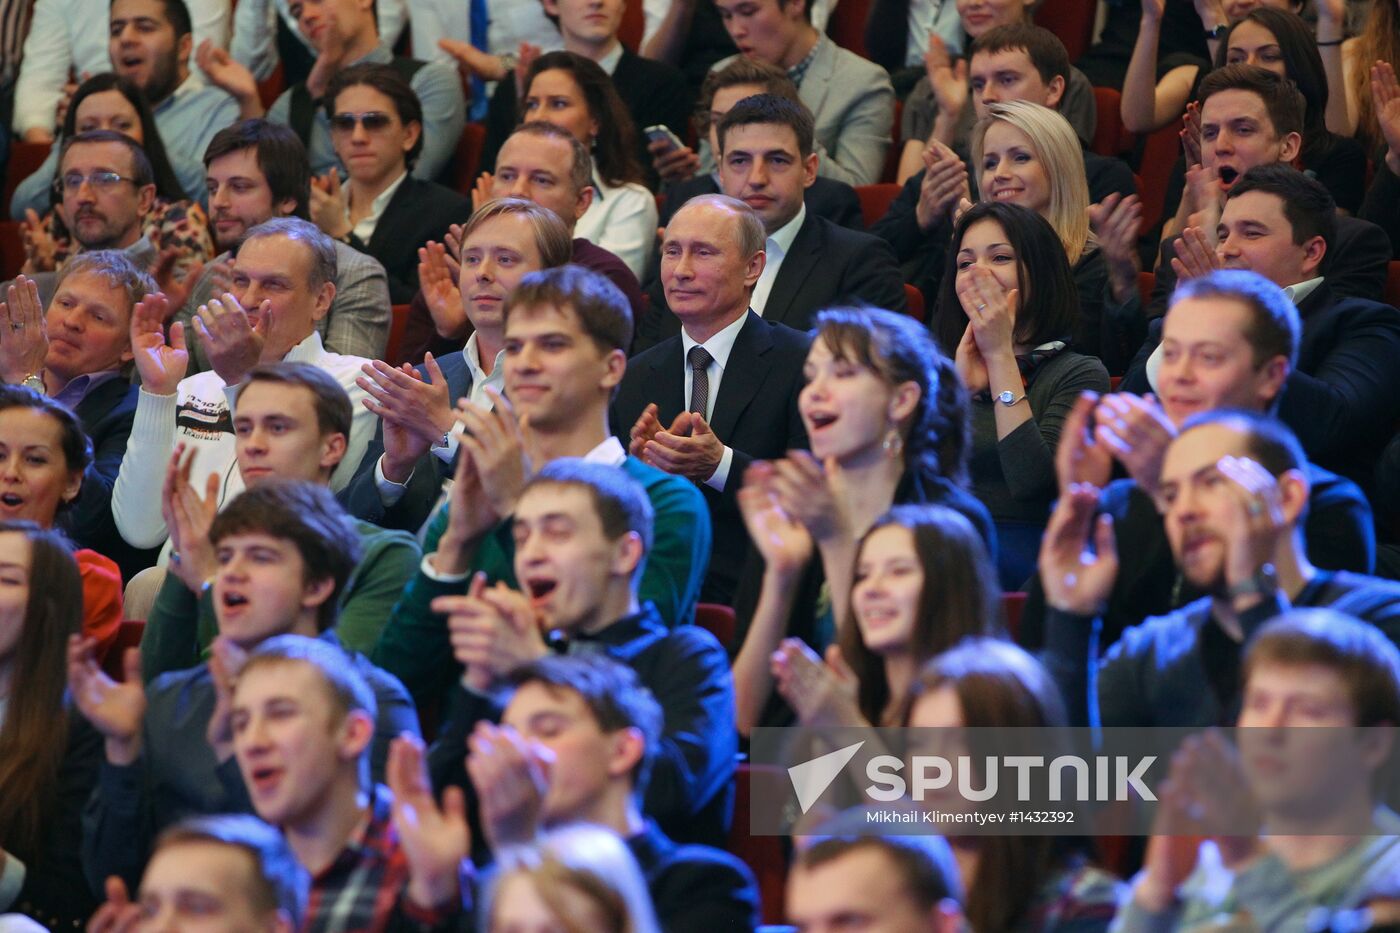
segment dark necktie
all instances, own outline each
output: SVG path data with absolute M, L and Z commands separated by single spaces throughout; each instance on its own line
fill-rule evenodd
M 690 411 L 705 417 L 707 412 L 709 391 L 708 368 L 713 358 L 702 346 L 696 346 L 691 348 L 688 354 L 688 360 L 692 373 Z

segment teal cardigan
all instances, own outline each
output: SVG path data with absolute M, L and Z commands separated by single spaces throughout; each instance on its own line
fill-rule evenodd
M 711 521 L 701 492 L 689 480 L 667 474 L 629 455 L 620 467 L 644 487 L 654 510 L 653 540 L 638 588 L 640 602 L 653 601 L 667 626 L 691 622 L 711 551 Z M 445 617 L 432 611 L 429 604 L 438 596 L 464 594 L 467 581 L 444 583 L 432 579 L 419 570 L 402 595 L 370 656 L 376 665 L 400 678 L 419 705 L 444 699 L 462 669 L 453 656 Z M 484 571 L 489 585 L 499 580 L 518 589 L 513 567 L 514 547 L 510 519 L 501 522 L 479 547 L 468 577 Z M 447 509 L 439 509 L 430 522 L 425 535 L 424 552 L 433 553 L 447 524 Z

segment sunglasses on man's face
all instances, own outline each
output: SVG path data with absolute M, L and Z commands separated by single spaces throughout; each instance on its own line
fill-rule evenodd
M 392 121 L 391 117 L 388 113 L 374 111 L 363 113 L 352 113 L 348 112 L 336 113 L 330 120 L 333 131 L 348 133 L 353 132 L 358 124 L 362 124 L 367 132 L 374 132 L 381 131 L 389 127 Z

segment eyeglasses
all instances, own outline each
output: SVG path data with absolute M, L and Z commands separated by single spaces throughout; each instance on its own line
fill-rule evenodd
M 353 113 L 347 112 L 337 113 L 330 118 L 331 127 L 333 131 L 345 133 L 353 132 L 358 124 L 362 124 L 367 132 L 377 132 L 386 129 L 390 126 L 392 119 L 390 115 L 384 112 L 373 111 L 362 113 Z
M 113 189 L 125 182 L 135 182 L 135 179 L 109 171 L 100 171 L 85 175 L 75 172 L 64 174 L 59 180 L 60 191 L 76 191 L 86 182 L 98 191 L 105 191 Z

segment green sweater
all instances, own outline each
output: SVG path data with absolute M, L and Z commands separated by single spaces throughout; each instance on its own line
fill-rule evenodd
M 414 537 L 406 532 L 384 529 L 370 523 L 354 520 L 361 539 L 362 556 L 343 592 L 335 631 L 343 647 L 368 656 L 405 585 L 417 571 L 422 553 Z M 143 679 L 148 683 L 161 673 L 189 668 L 201 662 L 218 631 L 211 586 L 197 599 L 176 575 L 167 573 L 148 618 L 141 644 Z
M 1400 880 L 1400 816 L 1382 807 L 1376 813 L 1375 828 L 1385 834 L 1364 837 L 1332 861 L 1295 874 L 1275 855 L 1269 854 L 1254 861 L 1236 876 L 1223 866 L 1214 845 L 1203 843 L 1195 870 L 1181 888 L 1179 901 L 1171 908 L 1159 913 L 1145 910 L 1130 899 L 1120 908 L 1112 933 L 1172 933 L 1212 928 L 1226 918 L 1241 925 L 1234 928 L 1276 933 L 1300 933 L 1315 928 L 1315 913 L 1357 909 L 1375 896 L 1392 896 Z
M 499 581 L 518 588 L 513 568 L 514 546 L 509 518 L 496 527 L 479 546 L 469 573 L 460 582 L 435 581 L 420 570 L 408 585 L 383 630 L 371 656 L 374 663 L 402 680 L 419 706 L 445 698 L 449 687 L 462 672 L 452 653 L 445 617 L 431 611 L 430 604 L 437 596 L 464 594 L 467 580 L 477 572 L 485 572 L 488 584 Z M 638 600 L 654 602 L 663 620 L 670 626 L 691 621 L 711 552 L 711 526 L 708 510 L 699 489 L 683 478 L 672 476 L 629 456 L 620 467 L 644 487 L 654 510 L 653 540 L 639 585 Z M 447 525 L 447 509 L 439 509 L 430 522 L 424 538 L 424 552 L 433 553 Z

